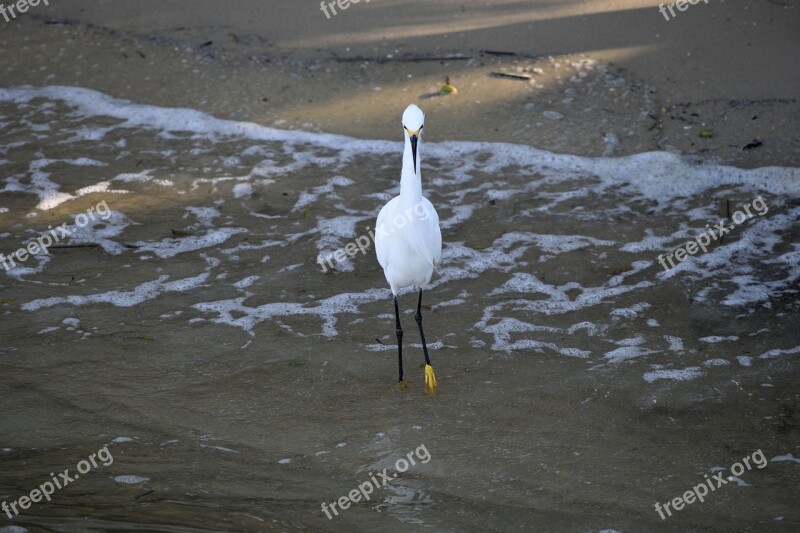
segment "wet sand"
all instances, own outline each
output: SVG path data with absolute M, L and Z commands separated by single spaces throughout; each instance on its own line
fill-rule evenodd
M 106 193 L 91 193 L 43 211 L 29 192 L 1 193 L 0 250 L 6 252 L 105 199 L 120 216 L 107 240 L 129 248 L 115 255 L 93 234 L 86 246 L 55 249 L 39 272 L 0 280 L 0 397 L 0 500 L 12 501 L 107 444 L 115 463 L 96 469 L 14 520 L 0 519 L 32 531 L 135 530 L 175 531 L 370 530 L 578 531 L 796 529 L 799 470 L 797 446 L 797 282 L 774 257 L 796 258 L 798 193 L 766 193 L 771 217 L 789 216 L 783 230 L 758 234 L 757 222 L 730 235 L 728 246 L 785 237 L 761 257 L 742 248 L 716 276 L 684 274 L 658 278 L 657 248 L 630 253 L 623 246 L 728 217 L 727 207 L 753 198 L 754 184 L 721 182 L 685 199 L 642 197 L 620 183 L 601 187 L 590 171 L 564 177 L 543 164 L 491 164 L 501 147 L 437 144 L 446 141 L 511 142 L 563 154 L 618 157 L 660 149 L 745 168 L 782 167 L 767 175 L 777 182 L 799 166 L 797 72 L 791 55 L 798 44 L 796 8 L 779 2 L 700 3 L 668 23 L 646 2 L 465 4 L 404 2 L 355 5 L 328 21 L 315 5 L 244 2 L 224 11 L 217 2 L 140 2 L 135 8 L 110 2 L 64 2 L 0 25 L 1 87 L 73 85 L 161 108 L 190 108 L 222 118 L 280 128 L 398 141 L 400 112 L 413 99 L 427 112 L 424 186 L 446 222 L 444 275 L 426 295 L 425 320 L 441 390 L 436 398 L 425 397 L 410 295 L 403 295 L 410 391 L 393 389 L 396 364 L 389 293 L 371 250 L 335 272 L 322 273 L 315 261 L 323 239 L 342 245 L 362 232 L 397 179 L 399 162 L 374 143 L 341 157 L 334 141 L 257 141 L 246 137 L 199 139 L 187 129 L 117 128 L 119 119 L 71 114 L 66 105 L 40 97 L 25 104 L 0 103 L 0 178 L 32 174 L 31 160 L 64 160 L 48 168 L 66 193 L 121 175 L 149 171 L 153 179 L 114 180 Z M 653 506 L 685 493 L 715 467 L 726 469 L 760 448 L 770 461 L 710 495 L 662 522 Z M 423 443 L 431 462 L 416 465 L 364 502 L 329 521 L 320 509 Z M 768 299 L 742 306 L 726 306 L 733 271 L 740 266 L 764 284 Z M 523 283 L 530 275 L 567 295 L 558 312 L 537 308 L 544 296 Z M 138 291 L 144 299 L 132 304 L 43 300 Z M 170 248 L 221 229 L 233 231 L 224 242 L 169 256 Z M 558 243 L 509 238 L 520 232 L 578 237 Z M 161 276 L 190 282 L 170 288 L 140 289 Z M 351 233 L 328 230 L 325 222 L 355 217 Z M 435 96 L 446 75 L 458 89 L 458 95 Z M 492 71 L 531 77 L 531 81 L 492 77 Z M 114 480 L 126 474 L 148 479 L 133 485 Z M 657 379 L 683 368 L 691 379 Z M 593 305 L 590 287 L 610 291 Z M 448 147 L 472 167 L 447 160 Z M 69 164 L 83 156 L 105 166 Z
M 217 2 L 203 1 L 186 10 L 184 1 L 150 1 L 122 6 L 112 1 L 72 2 L 37 9 L 3 27 L 5 78 L 16 83 L 77 85 L 152 104 L 200 109 L 222 117 L 383 140 L 409 100 L 422 101 L 434 127 L 429 133 L 429 140 L 476 140 L 518 142 L 557 151 L 585 155 L 602 155 L 608 148 L 603 136 L 619 139 L 615 155 L 658 149 L 700 155 L 747 167 L 800 164 L 798 135 L 800 75 L 793 64 L 800 31 L 794 6 L 773 1 L 696 5 L 668 22 L 659 14 L 657 4 L 638 0 L 606 3 L 494 2 L 488 6 L 458 2 L 429 3 L 414 1 L 354 5 L 328 20 L 315 4 L 242 1 L 236 9 L 223 9 Z M 448 75 L 460 92 L 457 98 L 434 98 Z M 608 72 L 593 77 L 584 67 L 588 59 L 608 66 Z M 531 82 L 489 77 L 496 71 L 529 75 Z M 564 115 L 555 121 L 542 115 L 548 110 Z M 612 76 L 613 86 L 592 83 Z M 699 137 L 703 129 L 711 130 L 713 137 Z M 452 55 L 469 59 L 435 60 Z

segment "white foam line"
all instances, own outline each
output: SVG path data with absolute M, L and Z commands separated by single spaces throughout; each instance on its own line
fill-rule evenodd
M 130 307 L 155 298 L 165 292 L 183 292 L 194 288 L 205 282 L 209 275 L 208 271 L 197 276 L 168 282 L 169 276 L 163 275 L 156 280 L 149 281 L 138 286 L 131 291 L 113 291 L 88 296 L 72 295 L 64 297 L 53 297 L 34 300 L 21 305 L 22 310 L 32 311 L 64 304 L 69 304 L 75 306 L 80 306 L 98 303 L 107 303 L 117 307 Z
M 247 232 L 246 228 L 222 228 L 209 230 L 204 235 L 195 235 L 177 238 L 168 238 L 158 242 L 137 242 L 137 253 L 148 252 L 155 253 L 158 257 L 163 259 L 173 257 L 179 254 L 207 248 L 225 243 L 228 239 L 234 235 Z
M 387 290 L 371 289 L 362 293 L 343 293 L 319 301 L 317 305 L 307 306 L 299 303 L 285 302 L 268 303 L 257 307 L 250 307 L 244 304 L 246 297 L 194 304 L 194 308 L 202 312 L 217 314 L 216 318 L 210 319 L 216 323 L 225 324 L 239 328 L 254 336 L 253 327 L 262 322 L 277 317 L 285 317 L 297 315 L 310 315 L 319 317 L 323 320 L 322 335 L 328 337 L 335 337 L 338 333 L 335 327 L 337 322 L 336 315 L 340 313 L 359 313 L 358 305 L 379 301 L 387 298 Z
M 667 370 L 657 370 L 645 373 L 642 378 L 648 383 L 652 383 L 658 380 L 689 381 L 703 376 L 704 372 L 698 367 L 688 367 L 683 369 Z
M 781 455 L 776 456 L 770 459 L 771 462 L 795 462 L 800 464 L 800 458 L 795 457 L 790 452 L 789 454 Z
M 593 158 L 551 153 L 531 147 L 506 143 L 457 142 L 426 143 L 425 155 L 447 161 L 466 161 L 478 151 L 492 154 L 480 165 L 483 172 L 498 172 L 509 164 L 529 168 L 533 165 L 546 174 L 547 169 L 584 176 L 596 176 L 607 183 L 618 185 L 623 191 L 642 195 L 664 205 L 670 199 L 696 195 L 710 188 L 718 188 L 723 185 L 744 185 L 755 191 L 766 191 L 776 195 L 800 194 L 800 168 L 770 167 L 743 169 L 707 163 L 697 164 L 677 155 L 665 152 L 650 152 L 617 158 L 603 157 Z M 88 116 L 109 116 L 123 121 L 116 128 L 148 128 L 160 130 L 165 134 L 188 132 L 200 137 L 237 136 L 259 141 L 288 142 L 298 144 L 308 143 L 337 150 L 342 158 L 365 153 L 397 153 L 399 143 L 379 140 L 361 140 L 339 135 L 279 130 L 251 123 L 220 119 L 206 113 L 186 108 L 166 108 L 132 102 L 80 87 L 50 86 L 40 87 L 23 86 L 0 89 L 0 101 L 26 104 L 37 97 L 62 101 Z
M 397 144 L 381 141 L 363 141 L 339 135 L 278 130 L 252 123 L 220 119 L 203 112 L 187 108 L 168 108 L 136 103 L 129 100 L 115 98 L 109 95 L 86 88 L 65 86 L 46 86 L 42 87 L 21 86 L 9 88 L 0 88 L 0 101 L 25 104 L 37 98 L 45 98 L 62 101 L 74 107 L 84 116 L 107 116 L 124 121 L 115 128 L 144 128 L 157 129 L 167 133 L 189 132 L 204 137 L 208 134 L 219 136 L 238 136 L 260 141 L 310 143 L 341 150 L 355 144 L 359 145 L 359 152 L 368 147 L 380 153 L 390 149 L 396 152 Z
M 790 349 L 781 349 L 777 348 L 769 350 L 757 357 L 760 359 L 769 359 L 778 357 L 782 355 L 790 355 L 800 353 L 800 345 Z
M 725 341 L 735 341 L 740 338 L 737 336 L 709 336 L 703 337 L 698 339 L 699 341 L 707 343 L 717 343 Z

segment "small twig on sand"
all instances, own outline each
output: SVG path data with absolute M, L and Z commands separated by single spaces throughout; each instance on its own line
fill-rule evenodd
M 496 56 L 511 57 L 518 57 L 532 59 L 539 59 L 541 56 L 533 54 L 523 54 L 515 52 L 506 51 L 488 50 L 479 50 L 483 54 Z
M 523 74 L 513 74 L 501 72 L 491 72 L 491 76 L 496 77 L 506 78 L 518 80 L 527 81 L 531 80 L 531 76 Z

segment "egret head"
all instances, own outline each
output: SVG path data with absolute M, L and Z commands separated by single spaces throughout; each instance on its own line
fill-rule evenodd
M 421 135 L 424 124 L 424 114 L 421 109 L 414 104 L 410 104 L 403 113 L 402 123 L 406 134 L 409 138 L 411 144 L 414 169 L 415 174 L 417 170 L 417 144 L 418 140 Z

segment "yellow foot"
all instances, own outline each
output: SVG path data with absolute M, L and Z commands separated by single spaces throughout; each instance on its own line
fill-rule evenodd
M 433 366 L 425 364 L 425 392 L 432 396 L 435 395 L 435 390 L 437 386 L 437 381 L 435 376 Z
M 395 383 L 395 388 L 398 390 L 404 390 L 409 387 L 406 381 L 399 381 L 396 385 Z

